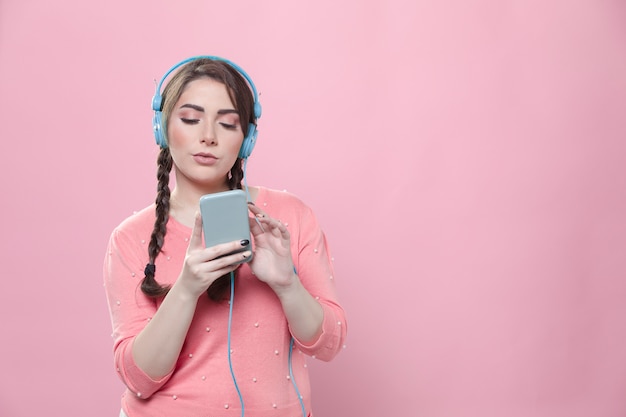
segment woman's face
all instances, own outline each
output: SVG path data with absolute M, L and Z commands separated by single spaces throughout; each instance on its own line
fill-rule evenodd
M 205 189 L 209 191 L 228 190 L 227 181 L 228 173 L 236 161 L 243 139 L 243 133 L 239 115 L 232 102 L 225 85 L 210 78 L 200 78 L 189 83 L 176 103 L 167 121 L 167 135 L 169 148 L 176 170 L 177 187 L 188 185 Z

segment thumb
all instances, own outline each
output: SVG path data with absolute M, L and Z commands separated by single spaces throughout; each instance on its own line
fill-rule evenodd
M 202 249 L 203 245 L 202 244 L 202 218 L 200 212 L 195 212 L 195 220 L 194 225 L 190 239 L 189 244 L 189 250 L 194 249 Z

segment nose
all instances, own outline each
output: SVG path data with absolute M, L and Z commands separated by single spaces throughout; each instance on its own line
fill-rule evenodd
M 217 139 L 215 126 L 212 124 L 214 123 L 206 122 L 202 132 L 201 141 L 201 142 L 206 144 L 211 145 L 217 144 Z

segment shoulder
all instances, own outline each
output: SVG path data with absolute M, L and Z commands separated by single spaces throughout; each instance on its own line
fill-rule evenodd
M 290 225 L 291 232 L 295 233 L 297 229 L 301 234 L 313 230 L 317 230 L 319 227 L 316 215 L 310 206 L 304 202 L 301 198 L 285 190 L 281 191 L 267 188 L 260 187 L 260 189 L 257 200 L 255 204 L 271 216 L 280 220 L 285 223 Z
M 112 259 L 121 259 L 126 265 L 130 263 L 140 265 L 145 264 L 145 258 L 148 254 L 147 249 L 147 244 L 149 241 L 155 218 L 154 205 L 152 205 L 132 214 L 121 222 L 111 233 L 108 245 L 108 252 Z
M 134 213 L 125 219 L 114 229 L 113 234 L 117 235 L 122 234 L 132 236 L 142 235 L 143 236 L 147 235 L 149 236 L 154 226 L 155 216 L 155 206 L 153 204 Z
M 261 208 L 269 206 L 275 209 L 301 212 L 310 211 L 310 208 L 297 196 L 285 190 L 279 190 L 263 187 L 259 187 L 259 192 L 255 204 L 259 205 Z

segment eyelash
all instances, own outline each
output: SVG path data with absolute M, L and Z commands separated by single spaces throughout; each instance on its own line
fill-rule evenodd
M 199 119 L 193 119 L 181 118 L 181 121 L 186 124 L 195 125 L 199 123 Z M 238 127 L 237 126 L 233 124 L 229 124 L 221 122 L 219 123 L 225 128 L 230 130 L 234 130 Z

